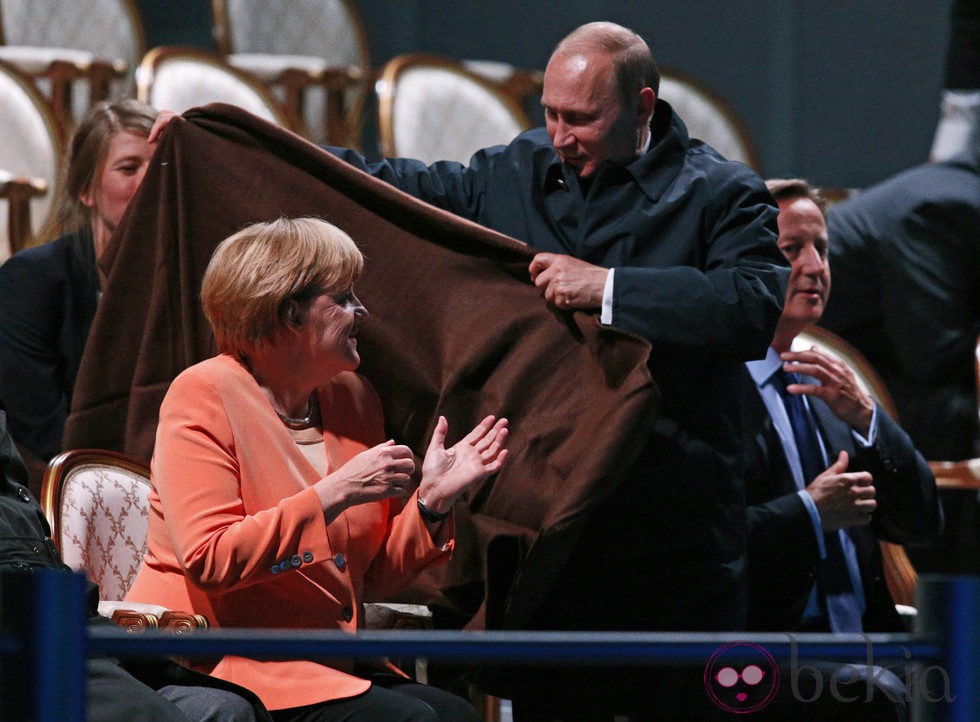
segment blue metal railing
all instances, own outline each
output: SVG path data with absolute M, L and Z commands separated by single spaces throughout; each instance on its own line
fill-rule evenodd
M 705 664 L 719 647 L 737 641 L 762 647 L 778 659 L 801 657 L 831 661 L 872 660 L 906 660 L 941 671 L 947 694 L 925 693 L 925 702 L 912 707 L 918 720 L 980 721 L 980 578 L 923 579 L 920 586 L 926 593 L 920 602 L 920 628 L 916 634 L 829 635 L 821 634 L 524 632 L 366 631 L 353 635 L 337 631 L 220 629 L 181 635 L 151 630 L 135 635 L 110 626 L 84 625 L 84 581 L 80 576 L 53 572 L 40 572 L 17 579 L 21 607 L 29 605 L 23 621 L 6 613 L 10 604 L 4 603 L 4 634 L 0 634 L 0 660 L 14 658 L 23 677 L 23 699 L 39 722 L 84 719 L 84 660 L 90 656 L 173 655 L 189 658 L 227 654 L 266 658 L 305 657 L 359 659 L 386 657 L 409 657 L 503 664 Z M 10 585 L 5 577 L 0 588 L 5 600 L 9 599 Z

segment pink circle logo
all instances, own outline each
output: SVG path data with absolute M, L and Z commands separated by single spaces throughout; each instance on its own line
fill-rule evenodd
M 774 658 L 767 650 L 758 645 L 745 642 L 734 642 L 723 645 L 716 650 L 705 667 L 704 684 L 708 696 L 715 705 L 731 713 L 746 714 L 758 711 L 766 707 L 776 695 L 779 685 L 779 670 Z

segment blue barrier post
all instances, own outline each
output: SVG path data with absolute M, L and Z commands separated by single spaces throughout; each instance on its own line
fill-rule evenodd
M 980 577 L 926 576 L 919 579 L 916 602 L 918 610 L 916 635 L 936 641 L 941 652 L 936 664 L 920 671 L 921 678 L 913 700 L 913 719 L 917 722 L 977 722 L 980 718 Z
M 29 573 L 19 572 L 4 573 L 1 584 L 2 596 L 3 626 L 7 634 L 20 637 L 21 643 L 3 658 L 3 718 L 33 720 L 40 722 L 85 722 L 85 689 L 86 625 L 85 600 L 86 583 L 83 576 L 66 570 L 40 569 Z

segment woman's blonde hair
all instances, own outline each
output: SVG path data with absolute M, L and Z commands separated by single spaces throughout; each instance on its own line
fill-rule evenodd
M 290 308 L 298 304 L 303 312 L 319 292 L 338 293 L 350 288 L 363 271 L 363 256 L 349 235 L 332 224 L 320 219 L 306 217 L 293 219 L 284 218 L 249 225 L 223 241 L 216 248 L 203 277 L 201 295 L 205 314 L 214 331 L 219 351 L 243 357 L 286 324 Z

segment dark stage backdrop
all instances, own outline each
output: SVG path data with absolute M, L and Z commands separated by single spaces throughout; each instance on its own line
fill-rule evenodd
M 460 57 L 496 59 L 523 66 L 543 68 L 553 44 L 576 25 L 603 18 L 627 25 L 649 39 L 660 62 L 701 78 L 735 107 L 755 137 L 766 176 L 803 176 L 820 185 L 863 187 L 926 160 L 938 114 L 949 25 L 950 0 L 862 0 L 853 3 L 822 0 L 682 0 L 671 2 L 638 2 L 631 0 L 357 0 L 369 35 L 374 62 L 379 66 L 397 54 L 421 51 Z M 177 42 L 214 47 L 210 32 L 210 3 L 205 0 L 139 0 L 151 44 Z M 366 126 L 365 150 L 373 143 L 374 122 Z

